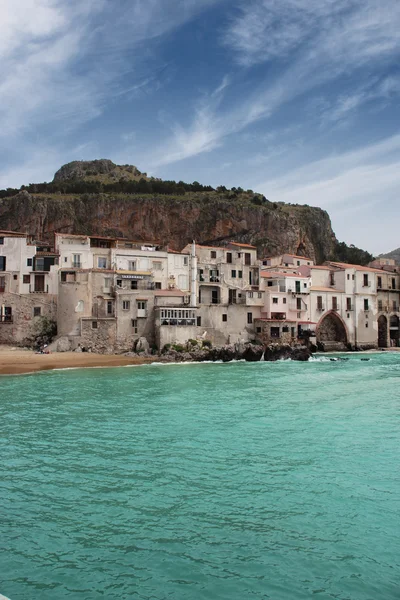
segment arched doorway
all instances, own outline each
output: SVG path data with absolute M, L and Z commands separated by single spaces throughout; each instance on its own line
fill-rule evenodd
M 399 345 L 399 318 L 397 315 L 394 315 L 390 316 L 390 345 L 393 347 L 398 347 Z
M 381 315 L 378 319 L 378 347 L 382 348 L 386 348 L 388 344 L 387 325 L 387 318 L 383 315 Z
M 337 314 L 336 312 L 330 312 L 322 318 L 317 327 L 316 335 L 318 344 L 325 350 L 343 349 L 347 345 L 348 339 L 346 328 L 343 322 Z

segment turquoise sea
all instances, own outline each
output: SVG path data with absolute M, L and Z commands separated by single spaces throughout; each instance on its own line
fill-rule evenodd
M 400 599 L 400 354 L 351 354 L 346 362 L 332 362 L 326 358 L 303 362 L 158 365 L 111 369 L 64 370 L 23 376 L 8 376 L 0 378 L 0 592 L 13 600 L 120 600 L 124 599 L 169 600 L 255 599 L 292 600 L 311 599 L 381 600 Z

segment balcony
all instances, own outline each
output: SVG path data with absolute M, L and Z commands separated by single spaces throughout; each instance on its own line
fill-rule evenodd
M 10 315 L 0 315 L 0 324 L 4 323 L 6 324 L 13 323 L 13 317 Z
M 325 311 L 325 307 L 321 305 L 317 306 L 317 311 L 318 311 L 322 312 Z
M 75 261 L 72 263 L 72 267 L 75 268 L 80 268 L 78 269 L 82 268 L 82 264 L 79 260 L 79 262 Z
M 42 294 L 48 294 L 49 292 L 49 286 L 47 285 L 46 284 L 45 288 L 39 288 L 34 286 L 33 289 L 31 285 L 29 285 L 29 293 Z
M 363 282 L 362 287 L 365 287 L 363 288 L 368 287 L 366 288 L 370 287 L 371 287 L 371 282 L 367 281 L 369 282 Z

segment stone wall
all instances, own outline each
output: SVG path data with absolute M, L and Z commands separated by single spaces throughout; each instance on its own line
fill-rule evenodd
M 12 311 L 12 323 L 0 322 L 0 343 L 7 344 L 22 344 L 27 338 L 31 338 L 35 333 L 36 327 L 40 320 L 40 317 L 34 317 L 34 308 L 41 308 L 41 316 L 55 321 L 57 318 L 57 309 L 56 296 L 52 296 L 48 294 L 36 294 L 22 295 L 10 293 L 2 293 L 0 296 L 0 305 L 4 307 L 11 307 Z

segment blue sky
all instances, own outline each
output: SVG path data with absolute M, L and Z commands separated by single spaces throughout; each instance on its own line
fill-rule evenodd
M 110 158 L 120 164 L 135 164 L 140 170 L 163 178 L 249 188 L 263 193 L 268 199 L 323 207 L 329 212 L 337 238 L 377 253 L 400 247 L 400 61 L 400 2 L 396 0 L 1 0 L 2 35 L 0 41 L 0 188 L 50 180 L 61 164 L 77 159 Z

